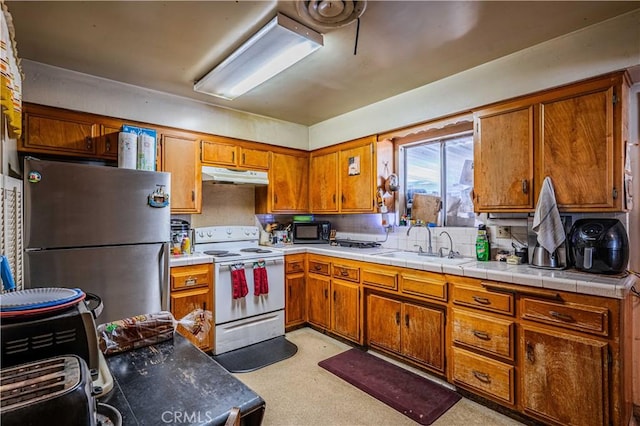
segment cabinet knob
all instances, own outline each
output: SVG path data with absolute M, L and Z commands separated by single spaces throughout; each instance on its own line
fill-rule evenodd
M 91 137 L 86 137 L 86 149 L 89 151 L 93 150 L 92 149 L 93 142 Z
M 409 327 L 410 323 L 409 318 L 409 314 L 405 314 L 405 326 L 408 327 Z
M 326 300 L 328 297 L 328 289 L 326 289 L 324 290 L 325 298 Z
M 111 152 L 111 145 L 110 141 L 107 140 L 106 145 L 106 152 Z
M 396 312 L 395 317 L 396 324 L 399 325 L 400 323 L 400 312 Z
M 193 277 L 190 277 L 185 280 L 185 286 L 189 286 L 197 284 L 197 279 Z
M 528 192 L 528 180 L 524 179 L 522 181 L 522 192 L 525 194 L 529 193 Z

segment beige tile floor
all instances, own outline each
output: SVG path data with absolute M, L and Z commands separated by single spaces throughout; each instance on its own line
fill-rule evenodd
M 265 399 L 267 407 L 263 424 L 267 426 L 272 425 L 320 426 L 335 425 L 416 425 L 414 421 L 318 366 L 318 362 L 351 348 L 349 346 L 309 328 L 303 328 L 286 334 L 286 338 L 298 346 L 298 352 L 291 358 L 249 373 L 239 373 L 235 375 Z M 435 426 L 478 425 L 513 426 L 522 424 L 490 409 L 467 399 L 463 398 L 432 424 Z

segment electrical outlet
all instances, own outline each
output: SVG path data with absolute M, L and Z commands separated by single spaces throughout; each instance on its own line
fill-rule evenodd
M 511 236 L 511 227 L 507 226 L 497 226 L 496 231 L 496 237 L 499 238 L 510 238 Z

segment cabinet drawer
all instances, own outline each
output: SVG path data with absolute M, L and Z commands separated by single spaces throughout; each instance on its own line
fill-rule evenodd
M 512 294 L 490 292 L 481 288 L 458 286 L 457 284 L 453 289 L 452 299 L 455 304 L 468 306 L 488 311 L 514 315 L 514 298 Z
M 300 272 L 304 272 L 304 260 L 302 259 L 286 259 L 285 264 L 285 270 L 287 274 Z
M 171 286 L 173 290 L 185 288 L 191 288 L 203 286 L 208 286 L 212 279 L 211 266 L 207 263 L 202 265 L 184 267 L 177 267 L 171 268 L 170 276 Z
M 453 350 L 454 361 L 453 370 L 453 381 L 482 392 L 510 405 L 514 405 L 514 377 L 515 367 L 454 347 Z
M 533 299 L 523 298 L 521 302 L 522 304 L 522 318 L 525 319 L 549 324 L 558 325 L 564 328 L 582 331 L 604 336 L 607 336 L 609 332 L 609 314 L 607 308 L 593 306 L 574 304 L 564 304 Z
M 402 293 L 414 295 L 443 301 L 447 301 L 447 284 L 441 275 L 433 273 L 400 273 L 400 289 Z
M 514 360 L 514 331 L 515 327 L 514 322 L 458 309 L 452 309 L 452 339 L 454 343 L 462 344 L 506 358 L 512 361 Z
M 308 272 L 311 273 L 328 276 L 330 275 L 330 263 L 326 261 L 322 261 L 313 259 L 308 259 Z
M 360 278 L 360 272 L 359 268 L 351 266 L 347 266 L 338 264 L 333 264 L 333 277 L 348 281 L 359 282 Z
M 393 271 L 377 270 L 372 270 L 362 269 L 362 281 L 365 285 L 377 287 L 394 290 L 397 290 L 398 286 L 398 276 L 397 272 Z

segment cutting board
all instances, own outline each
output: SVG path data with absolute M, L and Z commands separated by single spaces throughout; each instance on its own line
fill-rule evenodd
M 422 194 L 414 194 L 413 198 L 412 213 L 412 219 L 421 220 L 427 223 L 438 223 L 438 214 L 442 207 L 441 198 L 437 196 Z

